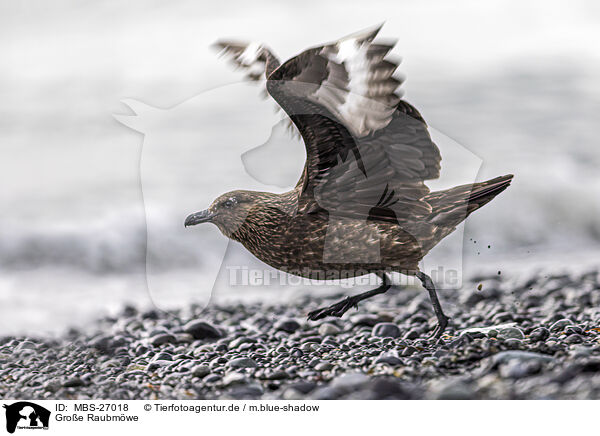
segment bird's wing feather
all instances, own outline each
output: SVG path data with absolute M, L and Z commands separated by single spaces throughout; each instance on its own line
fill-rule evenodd
M 346 127 L 354 137 L 363 137 L 384 127 L 389 123 L 396 106 L 400 102 L 399 87 L 402 81 L 393 76 L 399 62 L 385 57 L 395 43 L 375 44 L 373 40 L 379 31 L 378 28 L 348 36 L 330 44 L 309 49 L 287 61 L 268 76 L 268 89 L 270 93 L 286 111 L 297 112 L 285 100 L 286 96 L 296 96 L 321 107 Z
M 219 40 L 213 44 L 214 48 L 219 51 L 219 55 L 229 60 L 236 69 L 241 69 L 245 74 L 245 78 L 250 81 L 259 83 L 263 87 L 262 98 L 268 98 L 268 93 L 265 86 L 268 75 L 272 73 L 276 68 L 280 66 L 280 62 L 276 55 L 267 47 L 263 44 L 252 42 L 244 42 L 229 40 Z M 287 126 L 290 133 L 294 136 L 299 135 L 293 123 L 290 120 Z M 281 107 L 277 105 L 277 111 L 282 111 Z
M 429 215 L 432 209 L 424 197 L 430 192 L 423 181 L 439 177 L 440 163 L 439 149 L 431 142 L 425 123 L 398 109 L 387 127 L 365 138 L 354 139 L 359 154 L 359 158 L 354 154 L 348 154 L 345 159 L 338 158 L 336 165 L 332 166 L 317 179 L 313 191 L 313 197 L 323 209 L 342 215 L 367 217 L 373 220 L 394 221 L 410 216 L 415 219 Z
M 302 188 L 300 210 L 309 213 L 324 211 L 383 220 L 403 214 L 426 215 L 432 209 L 423 198 L 429 191 L 422 181 L 439 177 L 439 151 L 429 136 L 426 125 L 418 111 L 400 98 L 398 87 L 402 82 L 393 76 L 398 64 L 387 56 L 393 45 L 373 42 L 380 28 L 349 36 L 333 43 L 309 49 L 281 65 L 268 76 L 267 89 L 289 116 L 301 133 L 307 150 L 307 160 L 300 184 Z
M 280 65 L 278 58 L 274 55 L 270 49 L 261 44 L 253 42 L 243 42 L 228 40 L 219 40 L 212 45 L 219 51 L 221 55 L 229 59 L 235 67 L 239 68 L 245 71 L 247 80 L 258 81 L 265 78 Z

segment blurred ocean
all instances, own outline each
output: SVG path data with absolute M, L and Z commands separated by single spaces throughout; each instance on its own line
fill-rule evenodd
M 283 60 L 309 46 L 329 41 L 385 20 L 382 37 L 397 38 L 406 99 L 418 108 L 427 120 L 442 151 L 442 179 L 429 184 L 434 190 L 514 172 L 514 184 L 485 208 L 473 214 L 453 244 L 461 244 L 463 277 L 500 270 L 507 274 L 543 268 L 551 271 L 593 267 L 600 253 L 600 148 L 597 144 L 600 107 L 600 55 L 594 43 L 600 39 L 600 5 L 592 1 L 511 2 L 507 1 L 449 3 L 440 0 L 412 3 L 372 1 L 365 6 L 348 8 L 344 2 L 302 2 L 296 5 L 271 5 L 265 2 L 204 5 L 192 1 L 160 2 L 105 2 L 57 1 L 51 5 L 20 3 L 0 5 L 0 185 L 0 334 L 57 332 L 118 309 L 128 302 L 143 306 L 176 307 L 193 300 L 205 305 L 211 298 L 288 298 L 301 287 L 272 288 L 263 293 L 239 286 L 210 294 L 215 277 L 225 281 L 228 273 L 221 266 L 223 256 L 231 263 L 259 265 L 211 227 L 183 230 L 184 216 L 205 207 L 214 196 L 234 188 L 281 190 L 298 180 L 305 154 L 298 140 L 280 133 L 272 102 L 260 101 L 258 88 L 239 83 L 240 76 L 208 48 L 219 36 L 266 41 Z M 252 173 L 253 149 L 268 142 L 273 171 L 263 179 Z M 456 252 L 441 246 L 436 254 L 440 263 L 456 260 Z M 468 152 L 469 163 L 451 151 L 457 145 Z

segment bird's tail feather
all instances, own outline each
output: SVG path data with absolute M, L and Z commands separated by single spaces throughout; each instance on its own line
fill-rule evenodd
M 513 175 L 509 174 L 483 182 L 458 186 L 444 191 L 433 192 L 427 196 L 426 200 L 432 207 L 432 212 L 430 222 L 442 227 L 453 228 L 465 219 L 469 214 L 485 205 L 508 187 L 512 181 Z
M 468 201 L 469 205 L 469 213 L 481 207 L 490 201 L 509 186 L 513 177 L 512 173 L 507 175 L 501 176 L 484 182 L 473 185 L 474 189 L 472 191 Z

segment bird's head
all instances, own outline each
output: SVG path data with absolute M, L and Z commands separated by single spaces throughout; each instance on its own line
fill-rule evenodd
M 228 192 L 216 198 L 207 209 L 191 214 L 185 220 L 185 227 L 209 222 L 215 224 L 225 236 L 230 237 L 244 224 L 251 210 L 260 201 L 254 193 L 240 190 Z

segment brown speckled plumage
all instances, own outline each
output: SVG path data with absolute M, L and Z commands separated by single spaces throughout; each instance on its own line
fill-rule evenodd
M 330 278 L 329 272 L 343 272 L 347 276 L 377 273 L 384 281 L 380 288 L 308 314 L 312 320 L 329 315 L 338 316 L 363 299 L 385 291 L 390 287 L 385 272 L 394 271 L 417 276 L 429 291 L 440 324 L 435 336 L 440 337 L 448 319 L 441 310 L 431 279 L 418 270 L 419 261 L 473 211 L 486 204 L 510 184 L 512 174 L 484 182 L 455 187 L 444 191 L 430 192 L 424 181 L 439 177 L 441 156 L 437 147 L 430 138 L 425 121 L 416 109 L 400 97 L 398 90 L 401 81 L 392 76 L 398 64 L 387 55 L 394 45 L 373 42 L 379 28 L 308 50 L 282 64 L 265 46 L 226 42 L 216 44 L 238 65 L 249 70 L 248 77 L 257 81 L 264 73 L 268 93 L 286 113 L 306 144 L 307 158 L 302 176 L 295 188 L 284 194 L 244 191 L 236 191 L 221 195 L 207 210 L 188 216 L 186 226 L 208 221 L 217 225 L 226 236 L 243 244 L 253 255 L 273 267 L 293 274 L 314 278 Z

